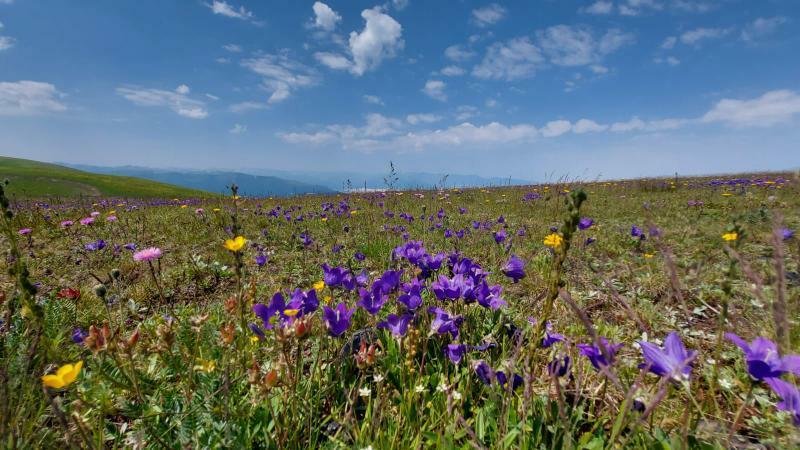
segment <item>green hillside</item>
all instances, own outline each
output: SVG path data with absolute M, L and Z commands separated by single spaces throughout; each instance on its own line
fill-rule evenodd
M 0 180 L 8 179 L 11 183 L 9 194 L 25 197 L 36 197 L 59 196 L 65 197 L 88 196 L 133 197 L 141 198 L 154 197 L 170 198 L 175 197 L 208 196 L 207 192 L 195 190 L 133 177 L 95 174 L 52 164 L 23 159 L 0 156 Z

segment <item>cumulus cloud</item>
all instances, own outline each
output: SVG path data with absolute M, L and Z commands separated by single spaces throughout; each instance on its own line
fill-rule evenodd
M 238 45 L 234 44 L 225 44 L 227 45 L 223 45 L 223 49 L 224 49 L 229 52 L 234 53 L 238 53 L 242 52 L 242 47 Z
M 472 18 L 474 23 L 480 27 L 486 27 L 495 24 L 501 20 L 506 16 L 507 10 L 503 7 L 495 3 L 493 3 L 485 7 L 472 10 Z
M 213 0 L 211 4 L 206 4 L 212 11 L 214 14 L 218 14 L 226 17 L 244 20 L 253 20 L 255 17 L 253 13 L 247 10 L 242 6 L 238 7 L 238 8 L 233 5 L 221 0 Z
M 446 101 L 447 97 L 444 91 L 446 83 L 440 80 L 428 80 L 422 90 L 426 95 L 436 100 L 442 101 Z
M 409 4 L 409 0 L 392 0 L 392 4 L 395 9 L 399 11 L 405 9 Z
M 7 36 L 0 36 L 0 51 L 8 50 L 9 49 L 15 45 L 16 41 L 14 38 Z
M 764 127 L 789 122 L 795 115 L 800 114 L 800 95 L 796 92 L 789 90 L 776 90 L 767 92 L 761 96 L 750 100 L 728 99 L 723 99 L 717 102 L 712 109 L 701 118 L 702 122 L 719 122 L 740 127 Z
M 289 58 L 286 54 L 264 54 L 257 57 L 246 59 L 241 62 L 242 66 L 263 77 L 262 85 L 271 93 L 267 103 L 273 104 L 280 102 L 288 98 L 296 89 L 315 85 L 318 81 L 318 76 L 313 69 Z
M 658 133 L 711 123 L 721 123 L 738 127 L 758 126 L 763 127 L 790 122 L 795 116 L 800 115 L 800 94 L 789 90 L 769 91 L 759 97 L 747 100 L 729 99 L 720 100 L 703 116 L 696 118 L 672 118 L 645 120 L 635 116 L 628 120 L 606 124 L 587 118 L 582 118 L 574 122 L 564 119 L 550 120 L 540 127 L 529 123 L 511 124 L 492 122 L 481 125 L 458 119 L 461 123 L 439 128 L 430 129 L 425 126 L 443 119 L 435 114 L 409 114 L 404 121 L 376 114 L 368 115 L 363 126 L 343 125 L 332 125 L 308 132 L 278 133 L 279 137 L 287 143 L 312 145 L 325 144 L 338 144 L 343 148 L 369 152 L 377 150 L 404 151 L 409 149 L 420 150 L 428 148 L 485 148 L 492 145 L 529 142 L 539 139 L 554 139 L 569 135 L 610 132 L 615 134 L 630 133 Z M 475 107 L 463 106 L 458 109 L 466 114 L 477 112 Z M 418 126 L 422 129 L 408 128 Z
M 687 45 L 695 45 L 702 41 L 722 38 L 731 32 L 731 29 L 719 28 L 705 28 L 702 27 L 687 31 L 680 35 L 680 42 Z
M 472 73 L 475 77 L 486 79 L 496 79 L 509 81 L 533 76 L 538 68 L 544 61 L 539 48 L 526 37 L 522 37 L 503 42 L 495 43 L 488 47 L 486 54 L 480 64 L 473 68 Z
M 0 115 L 15 116 L 26 116 L 65 111 L 67 107 L 61 101 L 62 94 L 50 83 L 25 80 L 15 82 L 0 82 Z
M 234 134 L 241 134 L 246 132 L 247 131 L 247 127 L 248 126 L 237 123 L 229 130 L 229 133 Z
M 384 104 L 383 100 L 379 97 L 374 95 L 368 95 L 364 94 L 362 98 L 366 103 L 383 106 Z
M 230 106 L 229 109 L 231 112 L 238 113 L 244 113 L 252 111 L 265 109 L 269 106 L 265 103 L 256 102 L 250 101 L 246 101 L 244 102 L 236 103 Z
M 669 56 L 665 58 L 660 57 L 656 57 L 653 61 L 658 64 L 666 64 L 670 66 L 676 66 L 680 64 L 680 60 L 677 58 L 673 56 Z
M 404 42 L 402 38 L 402 25 L 383 11 L 379 6 L 374 8 L 363 10 L 361 14 L 365 21 L 365 28 L 360 32 L 354 31 L 350 33 L 348 47 L 348 56 L 336 53 L 324 52 L 315 53 L 315 58 L 321 63 L 332 69 L 339 70 L 347 70 L 358 77 L 368 71 L 375 69 L 386 59 L 394 57 L 404 46 Z
M 460 76 L 464 74 L 465 70 L 458 66 L 454 65 L 450 65 L 443 68 L 439 71 L 442 75 L 447 76 Z
M 442 117 L 438 115 L 427 113 L 422 113 L 418 114 L 410 114 L 406 116 L 406 120 L 409 124 L 414 125 L 425 123 L 434 123 L 442 120 Z
M 604 1 L 600 0 L 593 3 L 587 7 L 581 9 L 581 11 L 589 14 L 604 15 L 609 14 L 613 12 L 613 2 L 609 1 Z
M 182 84 L 173 91 L 143 88 L 135 86 L 129 87 L 118 87 L 115 92 L 138 106 L 155 107 L 153 106 L 167 107 L 179 115 L 185 117 L 195 119 L 203 119 L 208 116 L 208 112 L 203 101 L 195 99 L 189 97 L 190 90 L 188 86 Z
M 745 26 L 740 35 L 741 39 L 747 42 L 752 42 L 760 38 L 773 33 L 783 24 L 787 23 L 788 19 L 784 17 L 779 16 L 777 17 L 766 18 L 760 17 Z
M 577 134 L 582 134 L 592 132 L 600 132 L 604 131 L 608 129 L 608 125 L 602 125 L 592 120 L 588 119 L 579 119 L 576 123 L 572 125 L 572 131 Z
M 330 32 L 334 30 L 338 22 L 342 21 L 342 17 L 326 4 L 317 0 L 312 7 L 315 16 L 313 19 L 312 26 L 320 29 L 324 31 Z
M 460 45 L 453 45 L 446 48 L 444 53 L 446 58 L 452 61 L 457 62 L 463 62 L 469 60 L 475 56 L 475 52 Z
M 605 56 L 614 52 L 624 46 L 635 42 L 635 37 L 630 33 L 624 32 L 618 29 L 611 29 L 597 39 L 589 28 L 579 26 L 557 25 L 548 28 L 537 33 L 539 44 L 549 59 L 551 63 L 562 66 L 578 66 L 596 63 L 602 60 Z

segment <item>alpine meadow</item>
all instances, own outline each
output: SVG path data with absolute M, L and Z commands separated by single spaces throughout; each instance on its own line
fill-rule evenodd
M 0 447 L 107 449 L 800 449 L 800 58 L 800 11 L 793 0 L 714 0 L 366 1 L 116 1 L 0 0 L 0 154 L 0 337 Z

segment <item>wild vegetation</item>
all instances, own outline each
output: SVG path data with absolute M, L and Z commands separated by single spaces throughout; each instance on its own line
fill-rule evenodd
M 0 332 L 0 435 L 6 447 L 181 448 L 796 448 L 800 445 L 800 395 L 797 390 L 800 301 L 800 247 L 794 233 L 800 226 L 800 186 L 794 174 L 765 174 L 732 177 L 567 183 L 493 189 L 386 192 L 279 199 L 229 197 L 155 201 L 106 198 L 7 200 L 16 188 L 12 181 L 1 194 L 4 270 Z

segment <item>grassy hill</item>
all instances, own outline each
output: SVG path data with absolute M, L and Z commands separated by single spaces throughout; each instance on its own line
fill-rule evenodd
M 63 197 L 90 196 L 133 197 L 141 198 L 154 197 L 162 197 L 166 198 L 177 197 L 208 196 L 206 192 L 138 178 L 121 176 L 94 174 L 58 165 L 23 159 L 0 156 L 0 180 L 8 179 L 11 183 L 9 193 L 16 196 L 30 197 L 63 196 Z

